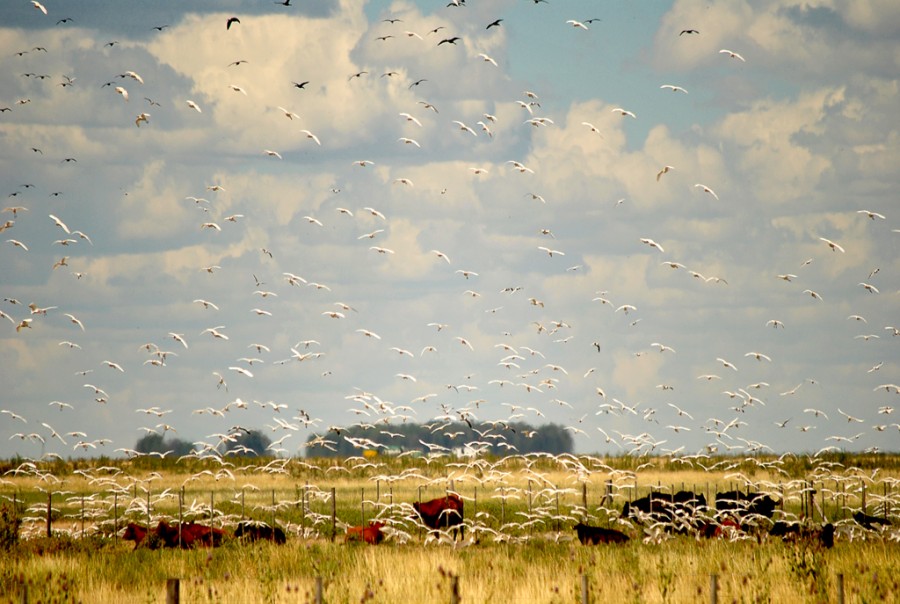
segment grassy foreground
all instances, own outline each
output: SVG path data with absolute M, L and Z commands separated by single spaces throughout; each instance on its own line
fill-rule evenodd
M 456 575 L 461 602 L 579 602 L 582 572 L 587 576 L 591 602 L 684 602 L 709 601 L 710 574 L 717 573 L 720 602 L 836 602 L 837 573 L 843 573 L 848 602 L 888 602 L 900 600 L 900 555 L 897 544 L 878 541 L 839 543 L 831 551 L 808 545 L 791 545 L 772 540 L 761 545 L 753 541 L 698 541 L 680 536 L 657 545 L 633 541 L 624 546 L 588 547 L 568 540 L 557 542 L 540 538 L 524 544 L 497 544 L 463 547 L 424 547 L 420 544 L 369 546 L 296 539 L 282 547 L 265 544 L 225 547 L 211 551 L 136 550 L 124 545 L 6 559 L 0 575 L 5 601 L 14 601 L 22 585 L 27 583 L 31 601 L 118 603 L 164 601 L 166 578 L 180 577 L 182 602 L 313 602 L 316 577 L 322 577 L 325 602 L 451 602 L 451 578 Z
M 896 519 L 900 505 L 898 458 L 825 460 L 706 460 L 707 469 L 669 460 L 598 459 L 586 456 L 526 461 L 521 458 L 460 463 L 394 462 L 281 461 L 273 474 L 265 460 L 230 467 L 230 475 L 220 473 L 218 464 L 152 464 L 104 461 L 80 466 L 73 464 L 6 473 L 0 487 L 0 502 L 9 512 L 11 500 L 22 523 L 19 542 L 0 554 L 0 602 L 19 602 L 24 587 L 31 602 L 165 602 L 166 579 L 179 577 L 183 602 L 314 602 L 317 576 L 322 580 L 324 602 L 451 602 L 455 580 L 460 602 L 582 602 L 582 576 L 586 577 L 590 602 L 710 602 L 710 575 L 717 575 L 719 602 L 835 602 L 838 574 L 842 574 L 847 602 L 900 602 L 900 539 Z M 777 516 L 790 519 L 809 512 L 803 489 L 816 488 L 813 513 L 838 525 L 837 544 L 826 550 L 817 542 L 786 543 L 763 534 L 734 541 L 652 533 L 617 518 L 623 503 L 654 488 L 713 491 L 748 487 L 772 492 L 784 500 Z M 134 550 L 113 535 L 125 522 L 184 517 L 207 522 L 211 512 L 214 524 L 227 528 L 243 517 L 276 522 L 292 534 L 287 545 L 229 543 L 212 551 Z M 466 496 L 467 538 L 457 544 L 430 539 L 409 519 L 409 503 L 443 494 L 449 487 Z M 582 546 L 571 527 L 586 514 L 590 523 L 620 527 L 633 538 L 626 546 Z M 359 523 L 363 517 L 388 519 L 392 536 L 380 546 L 342 543 L 343 525 Z M 880 534 L 864 532 L 847 518 L 850 512 L 861 507 L 865 496 L 868 511 L 893 516 L 896 527 Z M 47 498 L 51 503 L 52 537 L 46 537 Z M 331 510 L 337 520 L 337 538 L 332 542 Z

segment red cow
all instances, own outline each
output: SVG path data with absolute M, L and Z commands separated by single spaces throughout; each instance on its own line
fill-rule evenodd
M 131 522 L 126 525 L 122 538 L 125 540 L 130 540 L 135 542 L 135 549 L 137 549 L 144 541 L 147 536 L 150 532 L 147 527 Z
M 424 502 L 413 503 L 413 507 L 426 527 L 435 530 L 442 528 L 453 528 L 455 539 L 457 530 L 462 538 L 464 530 L 463 522 L 464 512 L 464 501 L 454 492 L 444 497 Z
M 198 546 L 220 546 L 225 534 L 223 530 L 192 523 L 181 523 L 181 549 L 191 549 Z M 179 547 L 179 525 L 170 525 L 164 521 L 159 521 L 156 531 L 166 547 Z
M 348 527 L 345 539 L 345 542 L 360 541 L 374 545 L 382 542 L 384 538 L 384 534 L 381 530 L 385 525 L 381 522 L 371 522 L 366 526 L 356 526 Z

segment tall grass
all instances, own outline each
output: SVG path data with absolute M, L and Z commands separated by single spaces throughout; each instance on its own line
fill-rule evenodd
M 428 463 L 422 460 L 381 460 L 376 467 L 330 460 L 285 461 L 279 474 L 259 470 L 269 461 L 240 462 L 223 475 L 219 464 L 191 460 L 188 466 L 152 462 L 58 463 L 31 474 L 7 475 L 0 491 L 10 521 L 22 521 L 22 542 L 6 544 L 0 571 L 0 599 L 13 600 L 25 585 L 34 601 L 159 602 L 164 595 L 166 578 L 180 577 L 182 597 L 188 602 L 312 602 L 317 576 L 323 580 L 325 602 L 447 602 L 456 577 L 462 602 L 579 602 L 582 575 L 587 577 L 593 602 L 708 602 L 711 573 L 718 576 L 720 602 L 814 602 L 834 600 L 837 573 L 844 574 L 849 601 L 900 602 L 900 546 L 896 532 L 874 537 L 839 520 L 861 505 L 864 487 L 869 511 L 900 511 L 896 481 L 900 467 L 891 456 L 873 480 L 870 458 L 828 462 L 771 463 L 774 458 L 705 460 L 711 471 L 662 458 L 636 472 L 630 459 L 598 460 L 584 456 L 577 458 L 492 460 L 475 463 Z M 800 515 L 802 489 L 811 484 L 817 489 L 815 514 L 843 524 L 835 548 L 828 550 L 813 542 L 790 544 L 762 536 L 734 542 L 649 534 L 618 519 L 623 502 L 654 489 L 722 490 L 752 487 L 784 489 L 784 517 Z M 207 519 L 212 498 L 214 524 L 228 527 L 243 516 L 269 521 L 273 518 L 293 535 L 286 546 L 228 544 L 212 551 L 137 550 L 115 539 L 112 519 L 140 521 L 178 518 L 181 489 L 185 518 Z M 442 495 L 451 488 L 466 497 L 467 540 L 454 545 L 428 538 L 411 518 L 410 502 Z M 574 539 L 573 524 L 584 517 L 593 524 L 615 524 L 634 538 L 624 546 L 583 546 Z M 377 517 L 388 520 L 391 537 L 380 547 L 343 543 L 341 526 Z M 48 489 L 52 494 L 53 538 L 44 538 Z M 332 542 L 332 503 L 339 526 Z

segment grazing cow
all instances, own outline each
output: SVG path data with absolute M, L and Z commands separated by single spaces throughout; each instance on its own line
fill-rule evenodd
M 381 530 L 385 525 L 381 522 L 371 522 L 366 526 L 356 526 L 348 527 L 345 538 L 345 542 L 360 541 L 370 544 L 375 545 L 382 542 L 384 538 L 384 534 Z
M 776 521 L 768 534 L 775 536 L 781 536 L 783 541 L 788 542 L 796 542 L 800 541 L 809 542 L 818 542 L 827 548 L 832 548 L 834 544 L 835 529 L 833 524 L 828 523 L 821 526 L 813 525 L 805 525 L 798 522 L 792 522 Z
M 769 496 L 759 492 L 751 493 L 744 493 L 740 491 L 729 491 L 716 494 L 716 511 L 731 511 L 740 516 L 756 515 L 771 518 L 778 503 Z
M 789 521 L 777 520 L 769 531 L 769 535 L 774 536 L 778 536 L 786 539 L 792 536 L 796 536 L 800 534 L 801 524 L 796 521 Z
M 151 532 L 147 527 L 131 522 L 126 525 L 122 538 L 124 540 L 135 541 L 135 549 L 143 545 L 150 545 L 150 540 L 145 540 Z
M 610 529 L 590 526 L 582 523 L 577 523 L 574 527 L 580 542 L 584 545 L 596 545 L 602 543 L 624 543 L 630 539 L 626 534 L 614 529 Z
M 181 549 L 191 549 L 198 546 L 211 546 L 215 547 L 220 545 L 226 533 L 222 530 L 191 522 L 181 524 Z M 156 532 L 166 547 L 179 547 L 179 525 L 170 525 L 162 519 L 156 528 Z
M 876 516 L 869 515 L 860 510 L 853 514 L 853 520 L 866 529 L 871 530 L 877 530 L 877 526 L 891 526 L 892 524 L 889 519 Z
M 707 538 L 716 538 L 725 537 L 732 538 L 742 533 L 742 528 L 738 522 L 729 517 L 725 517 L 720 520 L 708 520 L 703 522 L 699 527 L 701 535 Z
M 443 497 L 424 502 L 416 502 L 412 504 L 421 521 L 430 529 L 437 530 L 443 528 L 453 528 L 455 539 L 457 531 L 463 537 L 464 502 L 455 492 Z
M 271 541 L 277 544 L 282 544 L 286 543 L 286 535 L 283 529 L 277 526 L 272 527 L 265 523 L 246 521 L 242 521 L 237 526 L 234 533 L 234 537 L 242 539 L 246 541 L 255 541 L 260 540 Z
M 668 493 L 658 492 L 652 492 L 648 495 L 630 502 L 626 502 L 623 508 L 623 516 L 640 519 L 639 512 L 649 516 L 655 521 L 671 523 L 676 530 L 684 530 L 685 519 L 692 527 L 695 523 L 695 516 L 698 511 L 706 507 L 707 503 L 704 495 L 686 491 L 679 491 L 673 495 Z M 677 522 L 678 526 L 674 526 Z

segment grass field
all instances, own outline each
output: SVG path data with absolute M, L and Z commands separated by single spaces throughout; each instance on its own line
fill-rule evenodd
M 15 602 L 24 586 L 31 601 L 164 602 L 166 579 L 178 577 L 185 602 L 313 602 L 318 576 L 325 602 L 451 602 L 454 579 L 462 602 L 581 602 L 584 575 L 591 602 L 709 602 L 711 574 L 717 575 L 719 602 L 836 602 L 838 574 L 843 575 L 847 602 L 884 602 L 900 600 L 900 534 L 897 529 L 900 504 L 898 458 L 778 458 L 704 460 L 707 470 L 669 459 L 639 460 L 628 458 L 602 459 L 583 457 L 427 462 L 423 460 L 279 461 L 263 470 L 269 460 L 235 463 L 225 475 L 217 462 L 82 462 L 35 467 L 8 464 L 0 490 L 8 520 L 12 513 L 22 522 L 19 542 L 11 545 L 0 569 L 0 598 Z M 715 491 L 749 487 L 770 491 L 784 502 L 775 517 L 790 519 L 804 514 L 834 522 L 838 529 L 836 546 L 828 550 L 816 541 L 785 543 L 764 533 L 738 535 L 736 539 L 708 539 L 653 530 L 618 519 L 623 503 L 654 488 Z M 208 522 L 211 508 L 213 525 L 228 528 L 243 517 L 279 523 L 291 535 L 287 545 L 229 543 L 214 550 L 179 551 L 138 549 L 114 537 L 114 523 L 184 517 Z M 458 542 L 431 537 L 410 519 L 411 502 L 441 495 L 450 488 L 466 498 L 466 538 Z M 625 545 L 582 546 L 571 527 L 586 516 L 590 524 L 617 526 L 633 538 Z M 379 546 L 344 544 L 344 526 L 363 520 L 387 520 L 389 538 Z M 864 531 L 848 518 L 861 504 L 865 492 L 867 512 L 892 517 L 896 526 L 879 533 Z M 46 537 L 48 491 L 52 537 Z M 803 493 L 815 488 L 811 508 Z M 332 511 L 337 535 L 332 541 Z

